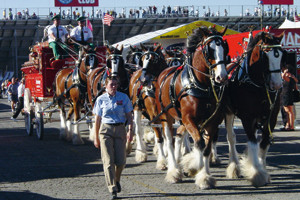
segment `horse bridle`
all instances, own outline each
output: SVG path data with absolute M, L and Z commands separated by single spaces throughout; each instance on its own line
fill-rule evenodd
M 129 54 L 128 58 L 132 57 L 133 59 L 135 56 L 139 56 L 139 60 L 140 60 L 143 54 L 143 52 L 133 52 Z M 129 59 L 127 59 L 127 62 L 129 62 Z M 140 63 L 135 63 L 138 64 Z
M 224 50 L 228 49 L 228 45 L 227 42 L 224 42 L 223 37 L 219 35 L 214 35 L 206 38 L 203 42 L 198 44 L 197 47 L 200 47 L 201 45 L 202 52 L 204 56 L 206 63 L 209 69 L 211 70 L 217 66 L 218 65 L 222 64 L 226 64 L 226 60 L 219 61 L 218 63 L 212 64 L 209 61 L 209 56 L 210 58 L 209 51 L 209 44 L 213 41 L 215 41 L 217 45 L 217 46 L 222 45 L 224 49 Z M 227 46 L 227 48 L 224 47 Z

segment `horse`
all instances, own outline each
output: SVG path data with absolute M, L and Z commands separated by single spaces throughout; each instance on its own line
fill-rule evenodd
M 175 50 L 168 50 L 166 49 L 164 54 L 165 56 L 165 58 L 167 62 L 167 64 L 169 67 L 176 66 L 178 67 L 182 65 L 185 60 L 185 54 L 183 54 L 183 52 L 179 50 L 173 49 Z
M 281 66 L 285 59 L 285 54 L 281 47 L 280 42 L 284 33 L 278 36 L 274 36 L 266 32 L 260 32 L 250 41 L 245 54 L 245 58 L 242 65 L 235 67 L 235 63 L 227 65 L 227 70 L 234 69 L 231 73 L 232 75 L 227 87 L 227 94 L 228 100 L 227 104 L 225 125 L 227 132 L 227 138 L 229 145 L 229 164 L 227 168 L 227 178 L 237 178 L 241 172 L 243 176 L 250 181 L 253 186 L 258 187 L 263 186 L 270 182 L 270 177 L 266 170 L 266 158 L 269 147 L 271 143 L 271 133 L 276 124 L 278 114 L 280 107 L 280 94 L 279 90 L 282 86 L 281 71 Z M 241 119 L 243 127 L 248 139 L 247 146 L 248 146 L 247 155 L 239 162 L 238 155 L 236 149 L 236 136 L 233 129 L 233 123 L 235 115 Z M 262 138 L 259 144 L 257 134 L 258 127 L 261 130 Z
M 80 111 L 85 102 L 86 95 L 87 79 L 88 74 L 92 69 L 97 67 L 98 63 L 97 57 L 93 54 L 89 54 L 88 52 L 90 49 L 86 46 L 81 46 L 80 48 L 78 60 L 76 61 L 76 65 L 75 69 L 71 68 L 65 68 L 57 72 L 54 84 L 55 91 L 54 96 L 54 102 L 57 102 L 60 110 L 60 117 L 61 123 L 60 134 L 60 138 L 68 141 L 72 140 L 73 144 L 76 145 L 84 144 L 79 131 L 79 124 L 75 123 L 80 119 Z M 70 103 L 70 108 L 66 118 L 65 103 L 66 98 Z M 74 128 L 73 135 L 71 129 L 71 118 L 74 112 Z
M 143 65 L 142 64 L 141 57 L 143 53 L 142 49 L 141 49 L 137 47 L 133 47 L 130 45 L 129 47 L 130 49 L 127 54 L 125 63 L 137 68 L 138 68 Z
M 201 189 L 211 188 L 215 186 L 215 179 L 210 175 L 209 168 L 209 157 L 211 150 L 212 139 L 217 132 L 219 123 L 223 120 L 222 109 L 222 98 L 225 84 L 227 80 L 227 72 L 225 66 L 227 62 L 228 46 L 227 42 L 222 38 L 228 27 L 219 32 L 214 28 L 208 28 L 204 26 L 195 30 L 188 38 L 187 46 L 188 58 L 188 63 L 181 67 L 174 67 L 168 68 L 161 73 L 158 78 L 156 88 L 156 100 L 162 126 L 167 139 L 168 151 L 168 171 L 165 179 L 167 182 L 174 183 L 181 181 L 182 177 L 182 173 L 181 168 L 177 162 L 180 160 L 179 150 L 181 145 L 182 139 L 181 130 L 177 135 L 175 141 L 175 156 L 172 141 L 172 123 L 173 119 L 181 121 L 182 125 L 179 129 L 186 129 L 193 139 L 194 143 L 194 147 L 192 151 L 182 157 L 181 164 L 184 171 L 191 175 L 196 175 L 195 182 Z M 206 143 L 204 140 L 203 131 L 205 131 Z
M 142 68 L 135 72 L 132 76 L 130 80 L 129 92 L 130 96 L 133 106 L 136 141 L 137 145 L 136 147 L 135 156 L 136 162 L 140 163 L 147 161 L 147 156 L 146 147 L 142 139 L 142 130 L 141 119 L 142 115 L 146 118 L 151 121 L 158 113 L 156 107 L 155 92 L 155 88 L 154 86 L 158 76 L 162 71 L 168 67 L 163 54 L 161 51 L 161 44 L 155 47 L 151 47 L 147 48 L 142 44 L 140 44 L 143 51 L 144 52 L 141 57 L 142 64 Z M 162 144 L 163 138 L 160 129 L 156 127 L 153 127 L 159 146 L 157 166 L 158 169 L 165 169 L 166 167 L 165 156 L 162 150 Z M 160 122 L 156 120 L 155 124 L 159 124 Z

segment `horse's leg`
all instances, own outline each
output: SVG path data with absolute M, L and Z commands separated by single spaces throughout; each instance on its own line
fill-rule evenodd
M 216 127 L 212 127 L 212 126 L 205 130 L 207 134 L 206 139 L 207 137 L 207 143 L 203 151 L 203 168 L 199 171 L 198 172 L 195 177 L 195 184 L 199 186 L 201 189 L 205 189 L 214 188 L 216 184 L 216 182 L 214 178 L 210 175 L 209 165 L 210 161 L 210 155 L 212 147 L 212 142 L 214 134 L 217 134 L 218 128 Z
M 165 143 L 166 142 L 168 150 L 168 169 L 167 174 L 165 180 L 170 183 L 176 183 L 182 180 L 182 173 L 178 166 L 178 165 L 175 160 L 173 144 L 173 132 L 172 124 L 171 120 L 167 121 L 163 121 L 162 124 L 164 132 L 166 139 Z M 170 119 L 170 116 L 167 118 Z
M 233 128 L 234 118 L 235 117 L 234 114 L 226 114 L 225 123 L 226 128 L 227 132 L 227 139 L 229 146 L 229 163 L 226 172 L 226 177 L 231 178 L 238 178 L 240 175 L 240 168 L 237 150 L 236 149 L 236 135 Z
M 66 115 L 65 108 L 62 102 L 60 100 L 58 103 L 60 110 L 60 120 L 61 124 L 60 131 L 60 139 L 66 139 L 68 130 L 67 131 L 66 122 Z
M 73 106 L 71 106 L 68 112 L 66 120 L 67 134 L 66 140 L 69 141 L 73 140 L 72 139 L 72 131 L 71 118 L 74 112 L 74 110 Z
M 191 145 L 188 132 L 186 131 L 185 130 L 182 146 L 181 155 L 186 155 L 186 154 L 191 152 Z
M 185 147 L 186 146 L 182 147 L 183 146 L 183 142 L 187 142 L 185 140 L 187 134 L 185 133 L 187 133 L 184 126 L 182 124 L 177 130 L 177 134 L 176 134 L 174 147 L 175 157 L 176 162 L 179 163 L 182 156 L 183 155 L 187 154 L 186 153 L 182 153 L 182 152 Z
M 217 148 L 218 134 L 215 134 L 214 138 L 213 136 L 212 147 L 210 157 L 210 162 L 211 164 L 216 166 L 219 165 L 220 165 L 221 161 L 218 156 L 217 152 Z
M 256 130 L 254 120 L 249 119 L 243 120 L 242 118 L 242 121 L 244 129 L 247 134 L 249 140 L 248 143 L 247 157 L 243 158 L 241 161 L 241 171 L 244 176 L 245 177 L 251 182 L 254 187 L 260 187 L 265 185 L 270 182 L 270 177 L 269 175 L 262 164 L 259 160 L 258 154 L 259 152 L 259 148 L 256 136 Z
M 163 147 L 163 143 L 165 140 L 163 139 L 161 129 L 157 127 L 153 127 L 153 129 L 155 133 L 156 138 L 155 139 L 155 147 L 157 154 L 156 153 L 157 157 L 156 169 L 162 170 L 166 170 L 167 168 L 167 162 L 166 157 L 164 153 Z M 154 148 L 153 151 L 155 151 Z
M 136 142 L 136 153 L 135 158 L 136 162 L 140 163 L 148 161 L 147 160 L 147 154 L 146 147 L 143 141 L 142 140 L 142 135 L 141 137 L 142 131 L 141 118 L 142 114 L 141 111 L 137 110 L 134 110 L 134 122 L 135 126 Z
M 74 145 L 79 145 L 84 144 L 84 142 L 81 137 L 79 127 L 79 123 L 75 123 L 80 119 L 80 111 L 81 105 L 80 107 L 80 102 L 78 102 L 78 99 L 77 101 L 73 101 L 74 113 L 74 128 L 72 141 Z
M 94 141 L 95 131 L 94 133 L 95 129 L 95 124 L 96 123 L 92 122 L 88 124 L 89 132 L 89 139 L 90 141 Z

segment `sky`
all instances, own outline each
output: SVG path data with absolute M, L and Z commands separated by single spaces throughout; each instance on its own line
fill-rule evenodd
M 257 5 L 258 7 L 258 0 L 249 0 L 245 1 L 237 0 L 179 0 L 99 0 L 99 8 L 94 9 L 102 9 L 102 11 L 113 8 L 120 12 L 122 7 L 127 7 L 126 12 L 128 13 L 130 8 L 135 8 L 155 5 L 158 9 L 158 11 L 161 11 L 161 6 L 165 5 L 166 6 L 170 5 L 171 7 L 178 6 L 189 6 L 193 5 L 196 7 L 195 10 L 198 8 L 201 16 L 201 12 L 206 10 L 208 5 L 212 11 L 220 10 L 221 15 L 226 7 L 229 13 L 240 15 L 242 8 L 244 11 L 248 8 L 252 12 Z M 0 0 L 0 10 L 3 10 L 5 8 L 16 8 L 17 10 L 21 10 L 27 8 L 31 11 L 41 15 L 47 14 L 49 11 L 49 7 L 55 11 L 54 0 Z M 294 6 L 299 6 L 296 10 L 300 10 L 300 5 L 300 0 L 294 0 Z M 85 9 L 89 10 L 92 8 L 87 8 Z M 206 6 L 205 8 L 202 6 Z

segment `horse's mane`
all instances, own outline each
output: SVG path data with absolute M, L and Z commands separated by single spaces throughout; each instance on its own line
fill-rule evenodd
M 257 43 L 263 38 L 263 34 L 264 34 L 266 39 L 267 39 L 268 44 L 275 45 L 275 44 L 279 44 L 280 42 L 277 38 L 270 34 L 265 32 L 259 32 L 259 33 L 255 35 L 255 37 L 251 40 L 249 44 L 248 43 L 247 51 L 249 51 L 254 48 Z
M 222 35 L 213 27 L 209 27 L 209 28 L 205 26 L 202 26 L 197 29 L 194 30 L 192 34 L 188 37 L 187 42 L 187 52 L 190 53 L 191 53 L 195 52 L 196 48 L 203 38 L 203 32 L 205 36 L 218 35 Z

